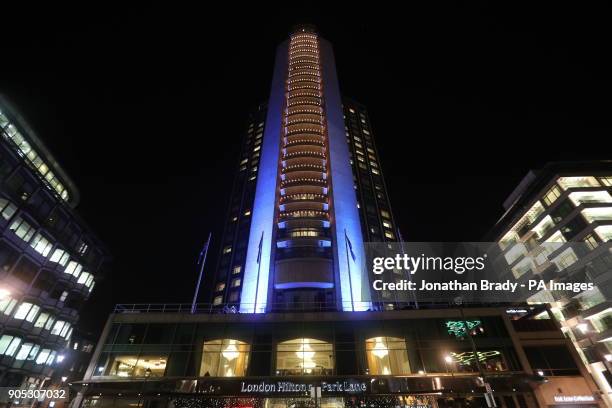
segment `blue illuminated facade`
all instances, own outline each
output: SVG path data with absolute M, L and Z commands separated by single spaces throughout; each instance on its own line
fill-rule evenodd
M 277 49 L 270 95 L 267 104 L 259 106 L 250 115 L 245 136 L 212 293 L 212 304 L 218 307 L 234 306 L 242 312 L 259 313 L 284 310 L 330 310 L 361 311 L 371 308 L 369 285 L 365 267 L 364 241 L 395 241 L 395 228 L 365 108 L 341 97 L 332 46 L 309 27 L 299 27 Z

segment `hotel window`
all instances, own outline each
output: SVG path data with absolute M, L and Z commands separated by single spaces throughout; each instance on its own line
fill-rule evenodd
M 223 300 L 222 296 L 215 296 L 213 300 L 213 305 L 216 306 L 222 304 Z
M 31 239 L 34 234 L 34 228 L 20 217 L 18 217 L 12 224 L 9 229 L 15 233 L 18 237 L 27 242 Z
M 218 339 L 204 342 L 203 347 L 202 361 L 200 369 L 200 376 L 223 377 L 228 377 L 245 376 L 248 363 L 250 348 L 249 344 L 235 339 Z
M 167 362 L 167 357 L 158 355 L 141 356 L 131 355 L 119 355 L 114 357 L 112 362 L 110 365 L 110 376 L 127 377 L 160 377 L 164 375 Z
M 223 254 L 227 254 L 231 252 L 232 251 L 232 247 L 231 246 L 227 246 L 223 248 Z
M 13 216 L 17 209 L 17 207 L 9 201 L 3 198 L 0 198 L 0 215 L 6 220 L 8 220 Z
M 219 292 L 224 290 L 225 288 L 225 283 L 223 282 L 221 282 L 217 284 L 215 288 L 215 291 Z
M 369 373 L 371 375 L 401 375 L 410 373 L 410 366 L 405 341 L 403 338 L 391 337 L 374 337 L 366 340 L 366 351 Z
M 239 264 L 238 266 L 234 266 L 233 271 L 232 269 L 232 274 L 239 274 L 241 271 L 241 267 Z
M 17 309 L 13 317 L 18 320 L 25 320 L 31 323 L 35 318 L 40 310 L 40 307 L 27 302 L 23 302 Z
M 310 338 L 300 338 L 282 342 L 277 345 L 276 366 L 276 375 L 332 375 L 334 367 L 334 360 L 333 345 L 327 342 Z
M 241 279 L 239 278 L 235 278 L 237 279 L 233 279 L 231 283 L 231 287 L 239 287 L 241 284 Z

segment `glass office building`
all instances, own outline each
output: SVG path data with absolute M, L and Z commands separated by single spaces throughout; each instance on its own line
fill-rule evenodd
M 506 201 L 504 205 L 506 212 L 491 233 L 491 239 L 499 242 L 498 262 L 505 263 L 509 271 L 508 278 L 515 280 L 523 280 L 537 277 L 560 282 L 567 280 L 594 283 L 594 289 L 575 292 L 561 291 L 539 291 L 524 300 L 533 303 L 548 303 L 561 323 L 563 331 L 572 341 L 608 403 L 612 406 L 612 325 L 608 326 L 608 321 L 612 321 L 612 258 L 609 242 L 612 237 L 612 162 L 582 162 L 566 163 L 548 163 L 541 169 L 529 173 Z
M 108 258 L 108 252 L 88 226 L 79 218 L 74 209 L 78 202 L 79 194 L 73 183 L 29 125 L 6 99 L 0 97 L 0 387 L 11 386 L 25 388 L 37 388 L 47 383 L 55 371 L 64 369 L 63 362 L 69 352 L 68 346 L 81 309 L 89 296 Z

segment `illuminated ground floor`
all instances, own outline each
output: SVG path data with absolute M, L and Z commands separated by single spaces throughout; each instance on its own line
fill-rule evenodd
M 71 384 L 78 395 L 71 408 L 141 407 L 152 408 L 246 407 L 401 407 L 420 408 L 493 406 L 508 408 L 528 408 L 562 406 L 604 406 L 597 389 L 569 340 L 565 338 L 554 319 L 533 319 L 543 311 L 527 309 L 522 316 L 504 308 L 446 308 L 376 312 L 268 313 L 195 314 L 168 311 L 168 307 L 148 307 L 142 311 L 134 308 L 110 316 L 82 382 Z
M 105 381 L 77 385 L 81 392 L 76 404 L 89 408 L 132 407 L 163 408 L 231 407 L 275 408 L 304 407 L 395 407 L 426 408 L 465 407 L 487 407 L 485 396 L 486 386 L 480 377 L 471 375 L 449 376 L 395 377 L 280 377 L 228 379 L 191 379 L 135 381 Z M 496 406 L 504 408 L 534 408 L 538 406 L 530 384 L 534 379 L 524 375 L 502 375 L 485 378 L 494 391 Z M 596 404 L 586 404 L 582 406 L 596 406 Z

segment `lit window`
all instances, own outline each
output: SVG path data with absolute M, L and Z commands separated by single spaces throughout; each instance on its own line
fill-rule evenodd
M 8 335 L 3 335 L 0 338 L 0 355 L 13 356 L 18 348 L 22 341 L 20 338 Z
M 0 339 L 0 354 L 4 354 L 6 356 L 12 356 L 17 350 L 22 340 L 18 337 L 11 336 L 4 334 Z
M 597 207 L 593 208 L 587 208 L 582 210 L 581 212 L 585 219 L 590 223 L 597 221 L 608 221 L 612 220 L 612 207 Z
M 223 248 L 223 254 L 227 254 L 231 252 L 232 251 L 232 247 L 231 246 L 227 246 Z
M 31 239 L 34 234 L 34 228 L 20 217 L 18 217 L 11 225 L 9 229 L 15 233 L 18 237 L 27 242 Z
M 244 216 L 250 216 L 251 212 L 250 210 L 246 210 L 244 213 Z
M 120 377 L 160 377 L 164 375 L 167 363 L 167 357 L 160 355 L 143 355 L 139 356 L 135 355 L 116 355 L 108 366 L 111 367 L 110 375 Z
M 331 343 L 311 338 L 300 338 L 282 342 L 277 345 L 276 371 L 277 375 L 328 375 L 332 374 L 334 366 L 333 347 Z
M 250 348 L 249 344 L 235 339 L 219 339 L 204 342 L 203 346 L 202 361 L 200 369 L 200 376 L 224 377 L 228 377 L 245 376 L 248 363 Z
M 34 325 L 34 327 L 39 328 L 43 328 L 45 325 L 50 316 L 48 313 L 44 312 L 40 314 Z
M 389 337 L 374 337 L 366 340 L 366 350 L 368 366 L 370 375 L 401 375 L 410 373 L 410 366 L 405 341 L 403 338 Z
M 584 241 L 587 247 L 592 250 L 593 249 L 594 249 L 599 245 L 598 242 L 592 234 L 590 234 L 585 237 Z
M 544 196 L 542 199 L 546 205 L 550 207 L 551 204 L 555 202 L 555 200 L 561 196 L 561 188 L 560 190 L 558 186 L 553 186 Z
M 49 349 L 43 349 L 39 354 L 35 360 L 36 364 L 45 364 L 49 357 L 51 353 L 51 350 Z
M 606 225 L 602 226 L 595 227 L 595 231 L 602 241 L 606 242 L 612 240 L 612 225 Z
M 241 284 L 241 279 L 239 278 L 237 278 L 232 280 L 231 285 L 233 287 L 239 287 Z
M 382 221 L 384 222 L 382 223 L 384 227 L 391 229 L 392 227 L 390 223 L 391 222 L 386 221 Z
M 68 295 L 68 292 L 67 291 L 63 291 L 59 299 L 62 302 L 64 302 L 66 299 Z
M 233 271 L 232 269 L 232 274 L 239 274 L 241 271 L 241 267 L 239 264 L 238 266 L 234 266 Z
M 67 252 L 61 249 L 57 248 L 56 248 L 51 256 L 50 261 L 53 262 L 58 263 L 63 266 L 66 266 L 67 261 L 68 263 L 69 256 Z
M 5 220 L 9 220 L 14 214 L 16 212 L 17 208 L 14 204 L 9 201 L 5 199 L 0 197 L 0 214 Z
M 389 231 L 385 231 L 385 234 L 384 234 L 386 238 L 391 239 L 395 239 L 395 237 L 393 233 Z
M 600 177 L 598 178 L 601 183 L 606 186 L 612 186 L 612 177 L 610 176 L 606 176 L 608 177 Z
M 556 264 L 559 270 L 562 270 L 568 267 L 574 263 L 578 260 L 578 258 L 572 248 L 568 248 L 551 261 Z
M 391 218 L 389 212 L 385 210 L 380 210 L 380 212 L 382 216 L 383 217 L 389 219 Z
M 581 191 L 579 192 L 573 192 L 569 194 L 570 200 L 577 206 L 582 204 L 599 203 L 612 203 L 612 196 L 606 191 Z
M 379 175 L 380 173 L 377 169 L 373 168 L 372 167 L 371 172 L 374 174 Z
M 561 177 L 556 181 L 565 191 L 570 188 L 585 187 L 599 187 L 600 185 L 597 180 L 593 177 L 589 176 L 578 176 L 576 177 Z
M 14 299 L 9 296 L 5 296 L 4 298 L 0 300 L 0 313 L 2 313 L 6 315 L 10 315 L 12 312 L 18 301 Z
M 33 343 L 25 343 L 21 345 L 21 346 L 15 357 L 16 360 L 25 360 L 28 356 L 34 345 Z
M 224 290 L 225 288 L 225 284 L 224 282 L 220 282 L 216 284 L 215 291 L 219 292 Z
M 43 256 L 46 257 L 49 253 L 52 247 L 52 243 L 41 234 L 37 233 L 34 237 L 30 244 L 30 245 L 35 251 L 39 253 Z
M 66 267 L 64 271 L 64 273 L 66 273 L 74 276 L 78 276 L 80 273 L 83 267 L 78 262 L 74 261 L 70 261 Z
M 29 314 L 34 305 L 31 303 L 26 302 L 22 302 L 17 309 L 13 317 L 18 320 L 22 320 L 26 318 Z M 37 307 L 38 309 L 38 306 L 34 306 Z
M 217 306 L 218 305 L 222 304 L 223 300 L 222 296 L 215 296 L 213 300 L 213 305 Z

